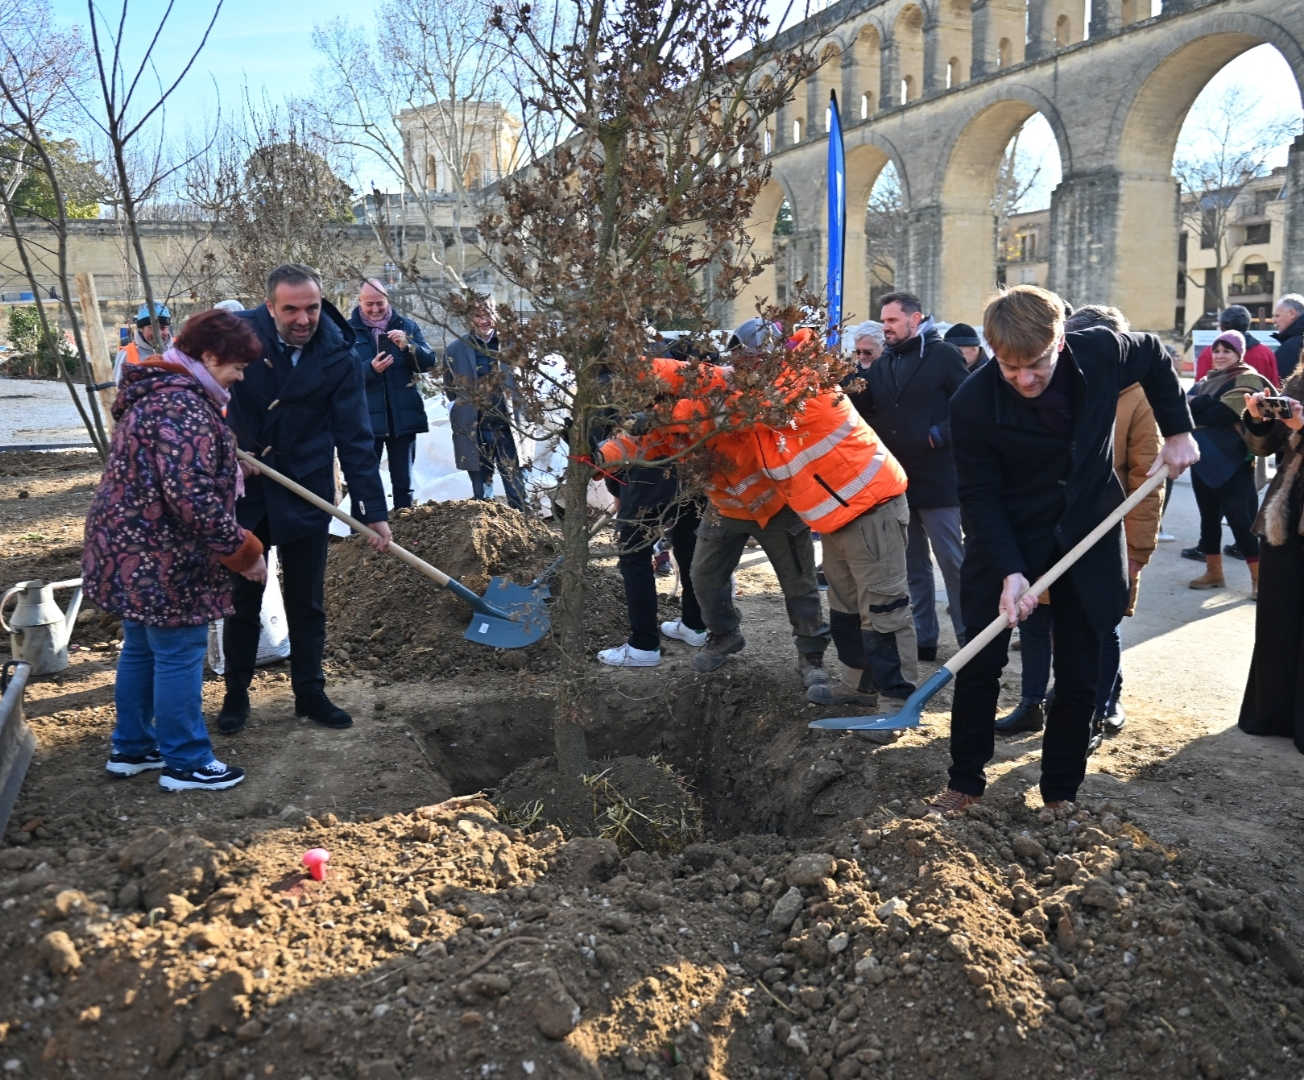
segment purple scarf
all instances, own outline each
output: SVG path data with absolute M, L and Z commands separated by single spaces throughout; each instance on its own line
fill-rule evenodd
M 364 324 L 372 330 L 372 335 L 376 350 L 380 351 L 380 341 L 385 332 L 392 315 L 392 310 L 387 303 L 384 314 L 378 319 L 373 319 L 367 315 L 359 305 L 358 312 Z

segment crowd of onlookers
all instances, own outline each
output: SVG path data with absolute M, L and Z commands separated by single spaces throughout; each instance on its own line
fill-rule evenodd
M 1118 609 L 1063 586 L 1031 601 L 1010 584 L 1031 580 L 1077 525 L 1113 505 L 1161 467 L 1175 475 L 1188 466 L 1201 520 L 1195 589 L 1224 588 L 1227 550 L 1246 563 L 1258 607 L 1255 652 L 1240 722 L 1248 732 L 1291 736 L 1304 752 L 1304 484 L 1300 462 L 1304 296 L 1285 295 L 1276 306 L 1276 351 L 1253 334 L 1244 307 L 1222 312 L 1219 337 L 1196 360 L 1196 382 L 1182 399 L 1171 360 L 1154 337 L 1131 334 L 1122 311 L 1091 304 L 1072 311 L 1050 292 L 1020 285 L 989 304 L 982 334 L 966 323 L 940 327 L 909 292 L 884 296 L 880 318 L 848 331 L 849 369 L 840 385 L 813 386 L 796 360 L 777 385 L 804 402 L 788 429 L 730 425 L 684 388 L 690 376 L 725 394 L 737 393 L 733 374 L 778 345 L 793 352 L 822 347 L 813 329 L 788 330 L 755 318 L 737 328 L 720 354 L 696 355 L 682 342 L 659 342 L 645 361 L 676 413 L 651 432 L 613 423 L 590 448 L 610 471 L 631 629 L 627 641 L 599 653 L 604 665 L 651 667 L 660 663 L 662 636 L 693 645 L 696 670 L 714 671 L 745 646 L 732 578 L 747 545 L 764 548 L 784 596 L 806 695 L 812 703 L 899 707 L 942 648 L 933 565 L 945 583 L 950 623 L 960 646 L 997 609 L 1020 626 L 1022 701 L 993 731 L 1053 731 L 1082 709 L 1085 753 L 1124 724 L 1119 616 L 1136 610 L 1140 574 L 1163 536 L 1161 488 L 1127 516 Z M 296 713 L 327 728 L 347 728 L 353 719 L 326 696 L 322 664 L 328 516 L 237 460 L 236 448 L 330 500 L 341 469 L 354 513 L 387 546 L 389 510 L 412 505 L 415 438 L 430 428 L 418 380 L 431 371 L 443 381 L 457 466 L 469 473 L 475 498 L 491 497 L 495 473 L 511 506 L 527 509 L 517 445 L 520 403 L 487 303 L 441 358 L 375 279 L 364 282 L 348 317 L 325 300 L 316 271 L 290 264 L 270 273 L 265 304 L 246 311 L 235 301 L 192 315 L 173 340 L 168 309 L 141 310 L 135 336 L 120 353 L 112 451 L 87 521 L 84 574 L 88 597 L 124 620 L 111 774 L 159 770 L 166 789 L 225 788 L 241 781 L 244 771 L 215 759 L 199 697 L 208 624 L 223 618 L 226 693 L 215 726 L 229 736 L 246 726 L 269 547 L 280 548 Z M 684 490 L 675 463 L 687 431 L 710 428 L 711 475 L 700 490 Z M 659 623 L 654 561 L 673 549 L 683 590 L 681 617 Z M 1113 457 L 1093 473 L 1080 447 L 1091 424 L 1106 424 L 1101 386 L 1109 386 Z M 944 809 L 976 799 L 954 772 Z M 394 494 L 387 500 L 378 471 L 385 458 Z M 1276 472 L 1260 501 L 1267 459 L 1275 458 Z M 842 665 L 834 672 L 822 660 L 831 643 Z M 1221 547 L 1224 518 L 1236 544 Z M 979 578 L 1005 585 L 983 593 Z

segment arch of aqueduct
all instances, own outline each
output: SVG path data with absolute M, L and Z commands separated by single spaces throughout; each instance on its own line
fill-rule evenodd
M 1146 0 L 1091 0 L 1089 26 L 1084 24 L 1084 0 L 842 0 L 780 36 L 795 41 L 817 33 L 826 62 L 772 124 L 772 176 L 752 214 L 756 251 L 771 250 L 775 217 L 785 197 L 792 208 L 795 241 L 812 284 L 823 286 L 827 106 L 830 88 L 839 91 L 846 147 L 848 203 L 844 310 L 853 318 L 867 317 L 869 295 L 864 208 L 879 173 L 890 160 L 898 173 L 907 214 L 905 237 L 897 253 L 897 286 L 917 292 L 940 318 L 977 323 L 995 281 L 996 231 L 990 203 L 1000 159 L 1010 138 L 1035 111 L 1043 113 L 1056 137 L 1064 176 L 1051 198 L 1050 286 L 1072 301 L 1118 304 L 1138 329 L 1172 330 L 1176 296 L 1180 198 L 1171 165 L 1179 129 L 1196 96 L 1222 65 L 1263 42 L 1276 46 L 1304 86 L 1304 0 L 1164 0 L 1162 15 L 1136 18 Z M 1282 291 L 1304 291 L 1304 142 L 1303 136 L 1290 148 Z M 773 266 L 733 303 L 737 319 L 754 313 L 757 296 L 776 296 Z

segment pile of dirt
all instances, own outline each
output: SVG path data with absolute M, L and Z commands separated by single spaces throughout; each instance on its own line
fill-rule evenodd
M 359 1079 L 508 1076 L 840 1079 L 1075 1075 L 1296 1076 L 1304 1023 L 1304 966 L 1280 928 L 1275 894 L 1251 894 L 1186 853 L 1166 849 L 1112 812 L 1034 810 L 1020 803 L 986 805 L 950 822 L 888 813 L 843 823 L 822 841 L 755 836 L 691 845 L 673 859 L 638 850 L 624 857 L 610 840 L 515 829 L 485 800 L 466 797 L 366 824 L 284 810 L 280 820 L 219 839 L 152 826 L 121 845 L 107 823 L 74 814 L 32 826 L 29 843 L 0 851 L 0 930 L 8 972 L 0 987 L 0 1057 L 11 1076 L 155 1075 L 202 1080 L 286 1075 Z M 314 846 L 331 852 L 326 881 L 306 878 L 300 856 Z
M 331 545 L 325 584 L 328 632 L 326 655 L 336 673 L 347 675 L 373 672 L 391 679 L 443 679 L 503 668 L 541 672 L 556 666 L 556 647 L 551 635 L 524 649 L 500 652 L 463 640 L 472 613 L 467 604 L 388 554 L 378 553 L 356 537 Z M 538 519 L 491 501 L 430 503 L 394 514 L 391 524 L 395 541 L 480 594 L 493 575 L 526 585 L 556 559 L 561 539 Z M 595 649 L 614 644 L 627 634 L 623 586 L 616 570 L 592 566 L 586 578 L 586 629 Z
M 581 780 L 561 775 L 553 757 L 537 758 L 508 775 L 492 794 L 505 820 L 526 829 L 546 822 L 559 826 L 567 835 L 596 836 L 613 840 L 624 855 L 640 849 L 670 856 L 703 839 L 703 807 L 690 782 L 659 756 L 648 758 L 626 755 L 596 765 L 593 774 Z

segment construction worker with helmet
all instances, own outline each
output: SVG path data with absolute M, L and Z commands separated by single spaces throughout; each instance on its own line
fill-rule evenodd
M 114 383 L 120 383 L 124 365 L 135 364 L 171 348 L 172 337 L 170 329 L 171 315 L 167 305 L 155 304 L 155 313 L 162 338 L 161 348 L 154 341 L 154 330 L 151 320 L 149 304 L 141 304 L 136 315 L 133 339 L 117 353 L 113 370 Z

